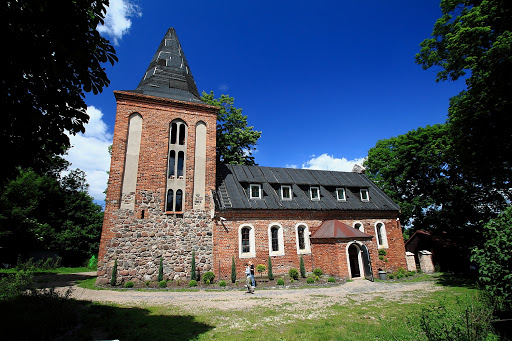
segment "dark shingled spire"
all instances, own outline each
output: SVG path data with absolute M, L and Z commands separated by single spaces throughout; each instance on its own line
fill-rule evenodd
M 180 43 L 176 34 L 174 28 L 169 28 L 152 59 L 144 76 L 134 92 L 152 96 L 196 103 L 202 103 L 200 96 Z

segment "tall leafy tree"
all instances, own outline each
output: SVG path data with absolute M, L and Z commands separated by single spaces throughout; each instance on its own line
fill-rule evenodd
M 92 198 L 88 195 L 84 172 L 77 170 L 72 171 L 64 177 L 55 177 L 52 171 L 41 175 L 30 169 L 21 170 L 16 178 L 6 183 L 0 191 L 0 245 L 5 257 L 4 262 L 11 263 L 16 259 L 17 255 L 26 256 L 29 251 L 40 250 L 48 250 L 57 251 L 63 258 L 63 262 L 67 264 L 79 265 L 91 256 L 98 252 L 103 216 L 102 208 L 93 202 Z
M 204 102 L 213 105 L 218 106 L 220 109 L 217 119 L 217 130 L 216 134 L 217 144 L 217 162 L 222 162 L 228 164 L 236 164 L 255 165 L 253 154 L 257 141 L 261 135 L 261 132 L 255 131 L 253 126 L 248 126 L 247 117 L 242 114 L 242 108 L 238 108 L 234 107 L 234 98 L 222 94 L 219 98 L 216 98 L 212 90 L 209 94 L 203 91 L 201 97 Z
M 449 124 L 439 124 L 411 131 L 403 135 L 380 141 L 368 152 L 368 159 L 365 164 L 367 175 L 388 195 L 401 206 L 401 221 L 404 226 L 411 226 L 413 230 L 423 229 L 452 234 L 463 245 L 468 247 L 478 244 L 479 236 L 475 227 L 479 226 L 479 222 L 489 220 L 506 207 L 510 198 L 503 191 L 469 180 L 461 170 L 460 161 L 449 152 L 452 141 L 451 136 L 448 132 L 450 128 Z
M 442 0 L 440 4 L 443 15 L 435 23 L 431 37 L 421 42 L 421 51 L 416 56 L 416 62 L 426 69 L 434 67 L 438 70 L 437 81 L 464 79 L 468 88 L 450 100 L 449 115 L 450 131 L 453 142 L 450 150 L 460 161 L 466 177 L 496 189 L 509 190 L 512 176 L 512 127 L 512 42 L 512 7 L 509 0 Z
M 8 50 L 3 55 L 2 80 L 0 84 L 0 96 L 2 103 L 2 123 L 0 127 L 0 144 L 3 148 L 4 154 L 0 175 L 0 181 L 15 177 L 18 166 L 38 168 L 40 163 L 53 156 L 63 154 L 69 147 L 69 139 L 65 132 L 73 134 L 84 131 L 84 126 L 88 121 L 83 93 L 91 91 L 96 94 L 110 84 L 103 65 L 107 62 L 113 65 L 117 60 L 113 46 L 104 38 L 99 35 L 96 27 L 103 22 L 109 0 L 56 1 L 48 0 L 6 0 L 0 4 L 0 24 L 3 34 L 3 45 Z

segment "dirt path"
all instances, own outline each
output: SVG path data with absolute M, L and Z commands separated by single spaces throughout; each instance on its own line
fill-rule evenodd
M 376 298 L 404 302 L 415 300 L 430 293 L 441 289 L 432 282 L 409 282 L 399 283 L 371 282 L 364 280 L 357 280 L 336 286 L 319 288 L 284 289 L 276 289 L 256 290 L 255 294 L 248 294 L 243 291 L 228 290 L 188 292 L 144 291 L 129 290 L 125 291 L 97 290 L 84 289 L 74 285 L 75 279 L 83 279 L 95 275 L 95 273 L 80 273 L 82 274 L 61 275 L 57 281 L 50 283 L 60 291 L 65 291 L 68 287 L 73 287 L 72 297 L 76 299 L 103 302 L 109 302 L 132 306 L 149 306 L 162 305 L 179 306 L 190 311 L 201 309 L 218 309 L 223 310 L 248 308 L 257 306 L 262 307 L 290 304 L 309 307 L 313 304 L 317 308 L 350 302 L 362 303 Z

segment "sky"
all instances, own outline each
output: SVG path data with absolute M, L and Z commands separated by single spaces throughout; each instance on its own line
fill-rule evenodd
M 89 118 L 85 133 L 70 137 L 72 146 L 67 157 L 73 167 L 85 170 L 90 192 L 98 203 L 103 204 L 110 163 L 108 147 L 112 142 L 116 108 L 113 90 L 134 90 L 141 80 L 161 40 L 169 27 L 174 27 L 176 31 L 199 91 L 214 92 L 216 96 L 228 93 L 248 117 L 249 125 L 262 132 L 254 154 L 256 163 L 262 166 L 306 168 L 351 171 L 354 164 L 361 164 L 371 148 L 380 140 L 397 136 L 418 128 L 446 122 L 449 99 L 465 87 L 463 82 L 435 82 L 436 70 L 424 70 L 415 63 L 414 55 L 420 51 L 419 44 L 431 34 L 435 21 L 441 14 L 438 0 L 347 1 L 343 0 L 331 1 L 251 1 L 179 1 L 110 0 L 105 24 L 97 29 L 114 44 L 119 60 L 114 66 L 105 65 L 110 84 L 100 95 L 86 94 Z

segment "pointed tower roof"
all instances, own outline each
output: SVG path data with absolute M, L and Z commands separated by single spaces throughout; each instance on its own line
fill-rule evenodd
M 201 99 L 189 66 L 174 28 L 169 28 L 161 42 L 136 90 L 130 91 L 146 95 L 196 103 L 203 103 Z

